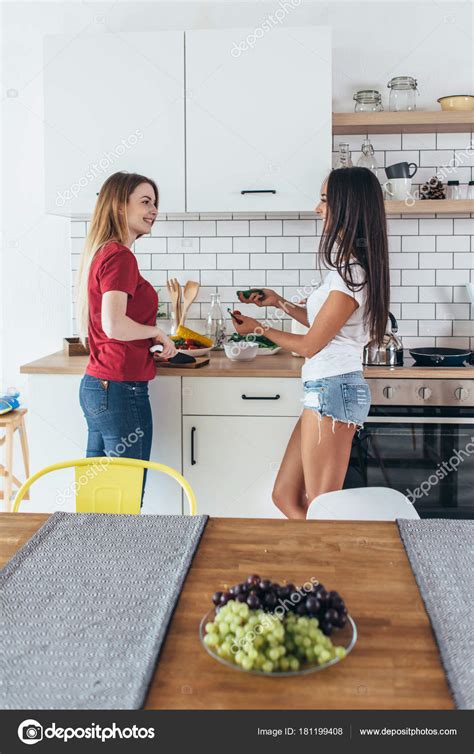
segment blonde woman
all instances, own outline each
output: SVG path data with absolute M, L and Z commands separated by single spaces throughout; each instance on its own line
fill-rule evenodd
M 87 457 L 110 455 L 149 460 L 152 440 L 152 415 L 148 392 L 148 381 L 154 379 L 156 372 L 154 359 L 149 350 L 152 344 L 163 344 L 162 358 L 171 358 L 176 352 L 174 344 L 157 325 L 158 296 L 152 285 L 140 275 L 136 258 L 131 247 L 137 238 L 150 232 L 157 215 L 158 189 L 154 181 L 139 174 L 119 172 L 109 177 L 101 188 L 80 262 L 78 285 L 78 320 L 81 339 L 88 337 L 90 350 L 89 362 L 80 385 L 80 403 L 88 426 Z

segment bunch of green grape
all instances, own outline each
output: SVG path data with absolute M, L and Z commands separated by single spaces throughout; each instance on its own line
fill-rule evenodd
M 322 633 L 317 618 L 301 617 L 289 612 L 282 619 L 261 609 L 255 610 L 250 609 L 247 604 L 231 600 L 220 608 L 214 620 L 206 624 L 204 641 L 213 653 L 226 660 L 240 666 L 247 671 L 254 670 L 268 673 L 290 671 L 297 671 L 309 665 L 322 665 L 332 660 L 345 658 L 346 650 L 342 647 L 334 646 L 330 638 Z

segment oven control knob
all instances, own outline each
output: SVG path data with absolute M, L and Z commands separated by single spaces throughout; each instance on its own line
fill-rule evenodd
M 389 399 L 393 397 L 394 393 L 394 388 L 390 386 L 387 386 L 383 388 L 383 396 Z
M 429 398 L 432 394 L 432 390 L 430 388 L 426 387 L 422 387 L 418 390 L 418 394 L 421 398 L 425 400 Z
M 460 387 L 454 391 L 454 394 L 457 400 L 465 400 L 468 396 L 469 392 L 466 388 Z

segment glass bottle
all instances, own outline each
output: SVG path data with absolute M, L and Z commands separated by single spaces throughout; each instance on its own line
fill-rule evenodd
M 339 152 L 336 156 L 334 165 L 334 169 L 345 167 L 352 167 L 353 165 L 351 157 L 351 153 L 349 149 L 349 143 L 339 143 Z
M 374 154 L 374 149 L 370 139 L 365 139 L 362 144 L 361 151 L 361 155 L 357 162 L 357 167 L 364 167 L 370 170 L 377 176 L 378 164 Z
M 474 200 L 474 180 L 470 180 L 467 187 L 467 196 L 466 198 L 470 200 Z
M 446 198 L 453 200 L 459 200 L 461 197 L 461 188 L 458 180 L 449 180 L 447 183 L 447 193 Z
M 359 90 L 354 94 L 353 98 L 356 102 L 355 107 L 355 112 L 374 111 L 383 111 L 382 98 L 380 93 L 376 90 Z
M 221 308 L 220 295 L 219 293 L 211 293 L 211 305 L 207 316 L 206 329 L 206 335 L 214 341 L 214 349 L 222 349 L 226 331 L 225 319 Z
M 388 83 L 386 87 L 390 88 L 389 103 L 389 111 L 412 111 L 416 110 L 416 94 L 418 93 L 417 86 L 417 80 L 409 76 L 400 76 L 392 78 Z

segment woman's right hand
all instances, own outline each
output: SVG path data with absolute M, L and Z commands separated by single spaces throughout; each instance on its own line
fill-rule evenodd
M 281 296 L 271 289 L 263 288 L 259 288 L 247 298 L 243 297 L 241 291 L 238 295 L 239 301 L 245 304 L 255 304 L 260 307 L 271 306 L 278 307 L 281 300 Z M 257 291 L 263 291 L 264 296 L 263 296 Z
M 163 350 L 155 355 L 164 361 L 173 357 L 177 354 L 177 350 L 175 345 L 173 341 L 167 336 L 163 333 L 159 335 L 152 339 L 154 344 L 160 344 L 163 346 Z

